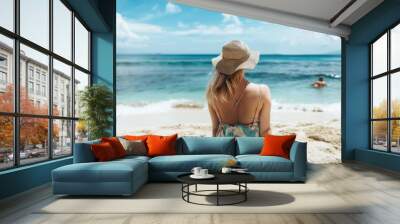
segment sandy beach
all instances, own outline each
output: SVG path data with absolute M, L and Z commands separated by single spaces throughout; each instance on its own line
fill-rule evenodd
M 298 109 L 294 108 L 289 110 L 283 109 L 276 109 L 272 110 L 271 117 L 272 133 L 277 135 L 281 134 L 296 133 L 297 137 L 296 141 L 304 141 L 308 143 L 308 161 L 311 163 L 340 163 L 340 149 L 341 145 L 340 132 L 340 112 L 326 111 L 318 108 L 314 109 Z M 133 134 L 157 134 L 166 135 L 176 133 L 180 136 L 211 136 L 211 129 L 210 118 L 207 109 L 194 106 L 176 106 L 176 107 L 147 112 L 141 108 L 139 112 L 134 114 L 126 113 L 122 112 L 117 115 L 117 125 L 118 135 Z

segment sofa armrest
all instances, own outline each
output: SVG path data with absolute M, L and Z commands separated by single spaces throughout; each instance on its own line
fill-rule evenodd
M 91 146 L 92 144 L 96 144 L 100 142 L 99 140 L 94 140 L 96 141 L 91 141 L 79 143 L 75 143 L 74 148 L 73 159 L 73 163 L 78 163 L 95 162 L 96 160 L 91 150 Z
M 304 181 L 306 180 L 307 166 L 307 143 L 305 142 L 299 142 L 295 141 L 292 146 L 290 152 L 290 159 L 293 163 L 294 169 L 294 180 L 297 181 Z

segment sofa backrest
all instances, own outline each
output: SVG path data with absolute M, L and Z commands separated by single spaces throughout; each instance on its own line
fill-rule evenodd
M 77 143 L 75 143 L 73 157 L 73 162 L 76 163 L 95 162 L 96 160 L 91 150 L 91 145 L 100 143 L 100 140 L 92 140 L 94 141 L 89 141 Z
M 236 140 L 236 155 L 251 154 L 258 154 L 260 153 L 263 146 L 264 140 L 264 138 L 262 137 L 237 137 Z
M 187 154 L 191 155 L 200 154 L 218 154 L 235 155 L 235 139 L 232 137 L 205 137 L 189 136 L 185 136 L 178 139 L 177 146 L 177 154 Z

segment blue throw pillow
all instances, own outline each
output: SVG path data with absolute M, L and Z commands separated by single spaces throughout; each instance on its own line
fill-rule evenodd
M 237 139 L 236 137 L 237 145 L 236 153 L 237 155 L 252 154 L 258 154 L 260 153 L 263 146 L 264 140 L 264 138 L 262 137 L 238 137 Z
M 187 154 L 191 155 L 202 154 L 220 154 L 233 155 L 234 157 L 235 151 L 235 143 L 233 137 L 205 137 L 185 136 L 180 139 L 178 150 L 178 154 Z

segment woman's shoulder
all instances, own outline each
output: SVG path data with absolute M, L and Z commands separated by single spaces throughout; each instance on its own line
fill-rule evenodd
M 249 86 L 251 88 L 248 88 L 252 91 L 256 93 L 260 93 L 261 91 L 261 95 L 264 97 L 269 97 L 270 95 L 270 90 L 268 86 L 269 85 L 263 84 L 250 83 Z

